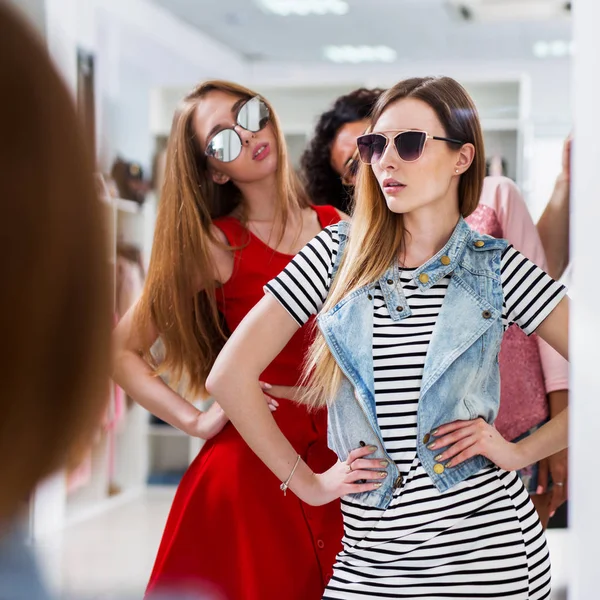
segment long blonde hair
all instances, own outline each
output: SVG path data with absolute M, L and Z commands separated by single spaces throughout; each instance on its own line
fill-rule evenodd
M 157 365 L 150 351 L 154 340 L 145 339 L 141 352 L 159 374 L 168 373 L 171 386 L 182 386 L 186 395 L 196 395 L 203 392 L 206 378 L 227 337 L 216 303 L 211 247 L 211 243 L 218 243 L 211 230 L 212 220 L 228 215 L 242 203 L 241 193 L 231 181 L 221 186 L 213 182 L 203 150 L 199 145 L 193 124 L 194 113 L 199 102 L 212 91 L 222 91 L 249 99 L 259 94 L 231 82 L 214 80 L 201 83 L 185 97 L 175 115 L 168 144 L 165 179 L 158 210 L 152 254 L 144 291 L 136 309 L 135 322 L 141 332 L 147 331 L 149 322 L 154 325 L 164 346 L 164 359 Z M 263 99 L 270 110 L 272 123 L 278 144 L 278 163 L 276 176 L 278 195 L 277 217 L 284 230 L 291 210 L 309 205 L 308 199 L 289 163 L 285 141 L 279 121 L 271 105 Z
M 389 210 L 377 180 L 370 166 L 360 165 L 355 192 L 355 205 L 351 229 L 344 255 L 322 311 L 327 312 L 352 291 L 378 280 L 396 259 L 404 233 L 403 216 Z M 483 138 L 476 108 L 468 94 L 460 84 L 451 78 L 444 77 L 436 78 L 411 78 L 399 83 L 381 95 L 372 113 L 371 122 L 375 123 L 388 106 L 403 98 L 417 98 L 428 104 L 436 113 L 445 130 L 445 136 L 474 144 L 476 151 L 473 163 L 461 177 L 459 185 L 459 211 L 465 218 L 477 208 L 485 174 L 485 160 Z M 308 389 L 301 401 L 314 408 L 325 406 L 329 400 L 333 399 L 340 385 L 342 374 L 322 334 L 318 331 L 307 356 L 304 372 L 303 383 Z

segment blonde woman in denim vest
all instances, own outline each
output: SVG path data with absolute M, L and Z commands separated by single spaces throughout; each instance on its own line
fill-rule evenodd
M 448 78 L 417 78 L 400 82 L 381 96 L 373 112 L 371 131 L 357 140 L 362 166 L 358 173 L 354 220 L 325 228 L 267 287 L 265 296 L 236 330 L 217 360 L 206 384 L 248 443 L 281 481 L 282 494 L 290 490 L 308 504 L 322 504 L 341 496 L 345 530 L 342 548 L 324 599 L 421 598 L 508 598 L 540 600 L 550 596 L 550 562 L 544 534 L 532 502 L 515 471 L 567 447 L 567 411 L 562 412 L 520 443 L 506 442 L 493 426 L 500 405 L 499 348 L 505 329 L 514 322 L 528 334 L 535 332 L 567 358 L 568 302 L 565 289 L 505 241 L 473 232 L 463 220 L 477 208 L 485 169 L 481 128 L 473 102 L 457 82 Z M 314 407 L 329 405 L 328 442 L 340 460 L 325 473 L 313 473 L 278 429 L 262 399 L 258 376 L 300 326 L 316 313 L 319 330 L 307 359 L 306 371 L 309 390 L 301 400 Z

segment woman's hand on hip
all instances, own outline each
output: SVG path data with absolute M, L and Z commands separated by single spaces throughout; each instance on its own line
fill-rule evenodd
M 501 468 L 507 470 L 517 470 L 524 467 L 522 454 L 518 445 L 505 440 L 496 429 L 481 418 L 468 421 L 456 421 L 440 426 L 432 432 L 433 440 L 426 448 L 435 453 L 435 461 L 443 464 L 447 468 L 452 468 L 475 456 L 480 455 L 484 456 Z
M 383 459 L 371 459 L 365 458 L 377 450 L 375 446 L 365 446 L 350 452 L 346 461 L 339 461 L 327 471 L 321 474 L 314 474 L 314 485 L 303 498 L 306 503 L 316 506 L 326 504 L 348 494 L 353 494 L 373 491 L 381 487 L 383 481 L 388 475 L 387 469 L 389 462 Z
M 208 410 L 204 412 L 200 412 L 195 422 L 187 433 L 193 436 L 206 440 L 211 439 L 221 432 L 229 420 L 226 414 L 218 403 L 214 402 Z M 275 412 L 279 406 L 279 402 L 264 393 L 264 397 L 271 412 Z M 263 391 L 270 391 L 271 387 L 268 383 L 260 382 L 259 383 Z

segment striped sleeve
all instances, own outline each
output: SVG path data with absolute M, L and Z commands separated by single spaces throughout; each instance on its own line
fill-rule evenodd
M 297 254 L 280 274 L 265 285 L 264 290 L 274 296 L 300 326 L 304 325 L 312 315 L 317 314 L 323 306 L 330 288 L 332 271 L 339 243 L 337 225 L 332 225 L 324 229 Z
M 566 294 L 567 290 L 563 285 L 555 281 L 545 272 L 524 256 L 510 244 L 502 254 L 501 275 L 504 299 L 504 316 L 509 325 L 515 323 L 528 335 L 532 334 L 543 321 L 547 317 Z

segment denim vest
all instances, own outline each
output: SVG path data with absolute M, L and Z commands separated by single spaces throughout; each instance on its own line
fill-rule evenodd
M 499 410 L 500 386 L 498 359 L 503 332 L 502 318 L 503 296 L 500 271 L 502 254 L 508 242 L 473 232 L 461 217 L 446 247 L 414 272 L 414 282 L 420 290 L 427 290 L 444 277 L 451 275 L 450 283 L 427 352 L 418 407 L 417 453 L 421 463 L 438 490 L 444 492 L 491 463 L 484 457 L 476 456 L 453 468 L 435 462 L 434 458 L 442 449 L 429 450 L 430 434 L 436 427 L 457 420 L 468 420 L 480 417 L 492 424 Z M 376 446 L 378 451 L 368 457 L 389 460 L 388 475 L 379 489 L 352 496 L 361 503 L 380 508 L 387 508 L 395 490 L 402 485 L 402 476 L 385 449 L 376 414 L 372 347 L 373 341 L 373 283 L 352 292 L 330 310 L 318 316 L 318 324 L 328 346 L 345 377 L 328 410 L 328 445 L 344 461 L 350 451 L 365 444 Z M 412 315 L 400 285 L 398 267 L 395 263 L 378 282 L 393 321 L 400 321 Z M 338 269 L 351 226 L 343 221 L 338 224 L 340 242 L 332 279 Z

